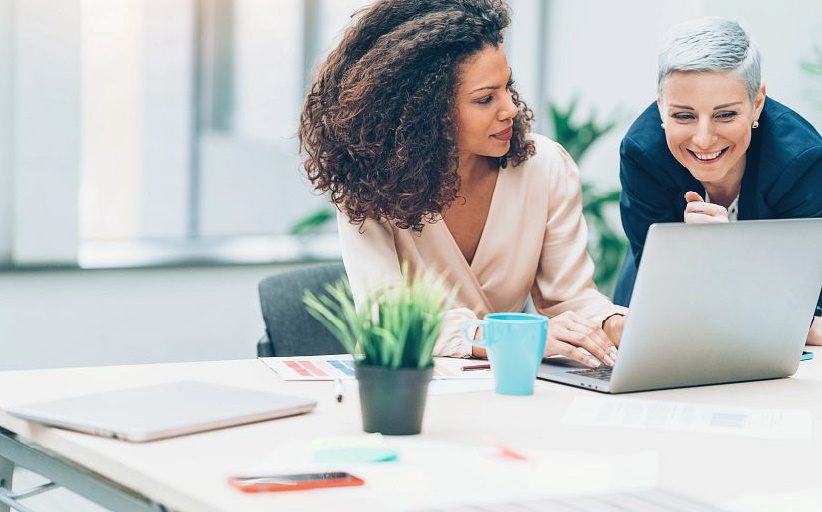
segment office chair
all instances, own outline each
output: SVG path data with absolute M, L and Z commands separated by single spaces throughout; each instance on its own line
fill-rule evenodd
M 260 282 L 258 287 L 262 314 L 266 329 L 265 335 L 257 342 L 257 357 L 319 355 L 344 353 L 345 351 L 337 339 L 320 323 L 307 312 L 303 300 L 305 290 L 309 290 L 316 294 L 323 293 L 325 284 L 336 282 L 345 275 L 344 265 L 340 262 L 327 264 L 314 264 L 276 274 L 266 278 Z

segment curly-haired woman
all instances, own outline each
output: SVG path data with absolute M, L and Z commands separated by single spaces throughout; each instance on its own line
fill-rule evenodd
M 407 260 L 411 269 L 430 268 L 443 274 L 457 292 L 455 308 L 449 311 L 435 350 L 437 355 L 471 357 L 472 346 L 461 337 L 464 323 L 492 312 L 522 310 L 530 293 L 537 311 L 551 318 L 545 355 L 563 354 L 591 367 L 613 364 L 626 311 L 608 301 L 592 284 L 593 265 L 586 252 L 587 230 L 581 211 L 580 185 L 576 165 L 561 146 L 542 136 L 528 133 L 534 116 L 515 90 L 502 44 L 503 30 L 510 22 L 509 8 L 500 0 L 383 0 L 362 11 L 321 67 L 308 96 L 301 119 L 300 138 L 308 178 L 318 190 L 328 193 L 337 207 L 343 258 L 356 300 L 400 278 L 401 263 Z M 473 355 L 485 356 L 483 349 L 473 348 Z

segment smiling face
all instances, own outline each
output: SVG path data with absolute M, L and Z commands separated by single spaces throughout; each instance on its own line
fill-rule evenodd
M 509 151 L 513 134 L 513 120 L 518 112 L 509 89 L 512 85 L 510 69 L 503 48 L 496 46 L 487 46 L 468 59 L 459 67 L 459 83 L 456 93 L 457 127 L 457 148 L 461 159 L 474 156 L 497 157 L 505 156 Z
M 666 79 L 658 104 L 665 131 L 667 144 L 674 157 L 699 181 L 707 187 L 729 188 L 739 186 L 745 167 L 745 154 L 750 144 L 752 123 L 759 118 L 765 100 L 765 86 L 761 88 L 752 104 L 743 82 L 729 72 L 675 72 Z

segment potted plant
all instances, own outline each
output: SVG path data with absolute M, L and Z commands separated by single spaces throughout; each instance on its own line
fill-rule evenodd
M 433 349 L 440 332 L 444 315 L 453 295 L 446 292 L 441 278 L 425 273 L 413 276 L 403 264 L 401 282 L 374 293 L 356 308 L 348 281 L 344 279 L 326 287 L 327 294 L 315 295 L 309 291 L 305 294 L 304 301 L 309 313 L 329 329 L 354 358 L 356 376 L 358 380 L 364 431 L 394 435 L 416 434 L 420 433 L 428 386 L 433 374 Z

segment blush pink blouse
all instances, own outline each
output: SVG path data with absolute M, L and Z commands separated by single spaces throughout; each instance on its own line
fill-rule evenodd
M 470 357 L 472 345 L 463 338 L 463 328 L 467 320 L 475 320 L 493 312 L 522 312 L 530 293 L 537 311 L 549 318 L 570 310 L 598 323 L 613 313 L 626 313 L 625 308 L 613 305 L 593 284 L 594 265 L 587 252 L 588 231 L 582 212 L 582 196 L 578 169 L 569 154 L 557 143 L 541 135 L 532 134 L 537 153 L 519 166 L 500 169 L 487 218 L 473 261 L 469 265 L 442 219 L 425 225 L 421 233 L 397 228 L 389 222 L 366 220 L 360 233 L 359 226 L 350 224 L 345 214 L 338 212 L 338 225 L 344 264 L 357 303 L 361 303 L 369 293 L 400 280 L 401 261 L 407 260 L 411 271 L 428 268 L 444 275 L 448 285 L 457 289 L 454 307 L 447 312 L 442 331 L 435 348 L 435 356 Z

